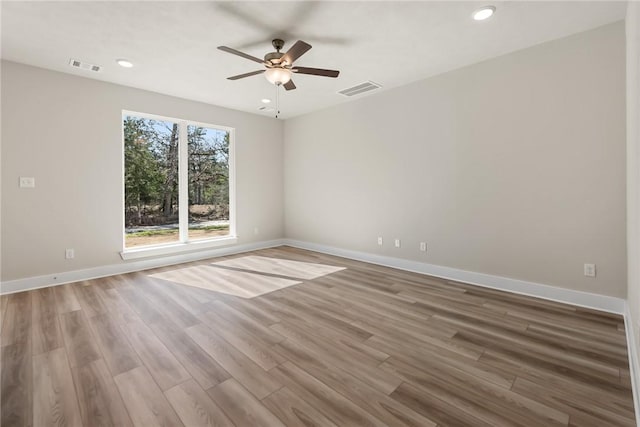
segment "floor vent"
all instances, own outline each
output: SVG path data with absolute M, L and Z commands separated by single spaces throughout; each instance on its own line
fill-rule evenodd
M 362 83 L 357 85 L 340 91 L 338 93 L 344 96 L 350 97 L 364 93 L 373 90 L 381 88 L 382 86 L 376 83 L 369 81 Z
M 103 68 L 100 66 L 87 63 L 74 59 L 70 59 L 69 65 L 72 67 L 81 69 L 94 72 L 100 72 Z

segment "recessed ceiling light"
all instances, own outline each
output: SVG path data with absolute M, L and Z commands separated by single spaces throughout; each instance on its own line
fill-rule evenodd
M 261 100 L 261 102 L 267 104 L 271 102 L 271 100 L 266 98 L 265 98 Z
M 495 12 L 496 8 L 493 6 L 485 6 L 475 11 L 473 15 L 473 19 L 477 21 L 480 21 L 485 20 L 491 17 Z
M 133 65 L 130 61 L 123 59 L 119 59 L 115 61 L 121 66 L 125 68 L 129 68 L 133 67 Z

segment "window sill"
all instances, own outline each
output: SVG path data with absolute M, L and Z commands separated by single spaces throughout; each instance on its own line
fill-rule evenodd
M 184 243 L 179 243 L 157 246 L 149 246 L 138 248 L 127 249 L 120 252 L 120 255 L 123 260 L 129 260 L 168 255 L 177 254 L 211 248 L 229 245 L 237 243 L 237 236 L 229 236 L 210 240 L 195 241 Z

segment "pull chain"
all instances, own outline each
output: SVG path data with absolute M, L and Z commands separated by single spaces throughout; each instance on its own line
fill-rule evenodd
M 276 113 L 275 118 L 278 118 L 280 113 L 279 102 L 279 89 L 280 85 L 276 85 Z

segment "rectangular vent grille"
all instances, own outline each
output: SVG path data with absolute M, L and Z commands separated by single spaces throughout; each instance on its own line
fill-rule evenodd
M 102 68 L 101 66 L 96 65 L 83 62 L 78 60 L 72 59 L 71 59 L 69 63 L 70 66 L 81 69 L 94 72 L 100 72 Z
M 381 88 L 382 86 L 376 83 L 369 81 L 362 83 L 357 85 L 340 91 L 338 93 L 344 96 L 350 97 L 364 93 L 373 90 Z

